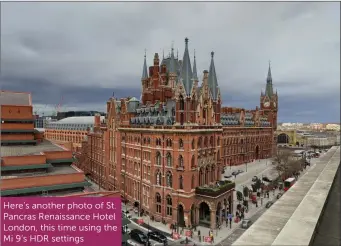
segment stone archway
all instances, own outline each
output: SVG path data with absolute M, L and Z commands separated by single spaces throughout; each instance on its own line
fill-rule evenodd
M 259 145 L 257 145 L 255 149 L 255 158 L 256 160 L 259 159 Z
M 178 205 L 177 218 L 177 222 L 178 226 L 182 226 L 181 227 L 185 226 L 184 213 L 184 208 L 182 204 L 180 204 Z
M 199 208 L 199 225 L 205 226 L 206 227 L 210 227 L 211 225 L 211 221 L 210 206 L 204 201 L 200 203 Z
M 288 134 L 284 133 L 282 133 L 278 135 L 277 138 L 277 143 L 280 144 L 288 144 L 290 141 L 290 136 L 289 138 Z

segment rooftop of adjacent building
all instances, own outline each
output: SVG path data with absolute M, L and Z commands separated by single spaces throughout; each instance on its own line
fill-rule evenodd
M 310 245 L 316 232 L 316 228 L 321 220 L 321 227 L 324 220 L 324 216 L 333 213 L 336 220 L 340 217 L 340 209 L 331 212 L 327 212 L 329 199 L 334 193 L 331 187 L 339 184 L 335 178 L 340 165 L 340 147 L 334 146 L 319 160 L 317 161 L 316 166 L 300 177 L 296 184 L 292 187 L 249 228 L 241 237 L 237 239 L 233 245 Z M 333 231 L 338 235 L 340 231 L 340 222 L 335 221 Z M 340 239 L 335 238 L 335 242 Z M 324 236 L 329 236 L 325 233 Z
M 25 92 L 15 92 L 11 91 L 1 90 L 0 93 L 0 105 L 8 105 L 27 106 L 32 106 L 32 104 L 31 93 Z
M 0 150 L 1 156 L 1 157 L 12 156 L 20 156 L 35 155 L 39 155 L 43 152 L 48 151 L 66 151 L 62 147 L 51 142 L 47 140 L 43 140 L 40 144 L 34 145 L 20 145 L 2 146 Z
M 44 176 L 48 176 L 62 174 L 69 174 L 76 173 L 80 172 L 80 171 L 76 169 L 69 164 L 65 164 L 63 165 L 60 164 L 56 165 L 50 165 L 50 166 L 47 170 L 41 171 L 36 171 L 34 170 L 30 172 L 20 172 L 14 171 L 11 173 L 2 173 L 1 176 L 2 179 L 17 178 L 25 177 L 29 177 L 33 176 L 35 177 Z
M 73 116 L 75 117 L 70 117 L 62 119 L 58 121 L 49 122 L 46 127 L 45 129 L 67 130 L 74 130 L 85 131 L 89 128 L 95 127 L 94 126 L 95 116 Z M 102 123 L 105 119 L 105 116 L 100 116 L 100 120 Z

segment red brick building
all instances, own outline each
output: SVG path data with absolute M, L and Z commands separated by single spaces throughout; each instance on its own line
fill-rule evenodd
M 234 183 L 219 182 L 223 167 L 230 165 L 238 165 L 256 159 L 270 157 L 275 150 L 276 144 L 274 133 L 277 123 L 277 93 L 273 93 L 271 71 L 269 66 L 265 92 L 260 95 L 260 106 L 252 110 L 223 107 L 214 64 L 214 52 L 211 53 L 211 63 L 209 69 L 203 72 L 203 81 L 199 84 L 195 55 L 192 67 L 188 49 L 188 39 L 186 39 L 183 60 L 175 58 L 173 48 L 169 57 L 160 60 L 158 53 L 154 54 L 153 65 L 148 68 L 145 56 L 141 81 L 142 91 L 140 100 L 133 97 L 118 99 L 111 97 L 107 103 L 107 127 L 97 127 L 90 133 L 81 153 L 78 154 L 78 164 L 94 181 L 99 182 L 107 189 L 120 189 L 122 196 L 145 212 L 150 214 L 155 220 L 185 225 L 202 224 L 215 228 L 216 218 L 224 208 L 232 208 Z

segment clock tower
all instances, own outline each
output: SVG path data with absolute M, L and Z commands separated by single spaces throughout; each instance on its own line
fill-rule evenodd
M 278 99 L 277 90 L 274 94 L 272 79 L 271 68 L 270 63 L 269 61 L 268 75 L 267 75 L 265 92 L 261 91 L 260 102 L 260 109 L 265 112 L 266 116 L 267 114 L 270 122 L 271 122 L 274 129 L 275 131 L 277 128 L 277 121 L 278 103 Z

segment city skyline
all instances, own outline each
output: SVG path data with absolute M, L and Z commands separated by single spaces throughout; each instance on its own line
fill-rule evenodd
M 167 56 L 173 43 L 176 51 L 179 47 L 179 58 L 182 59 L 185 37 L 189 37 L 189 49 L 192 62 L 195 48 L 199 78 L 201 83 L 203 70 L 208 70 L 210 61 L 210 52 L 215 51 L 215 64 L 224 106 L 233 106 L 251 109 L 259 105 L 260 92 L 265 89 L 268 62 L 270 59 L 274 86 L 278 90 L 279 100 L 279 122 L 339 122 L 340 114 L 339 80 L 340 76 L 340 13 L 336 3 L 227 3 L 3 3 L 1 11 L 2 17 L 1 31 L 2 51 L 1 55 L 2 65 L 1 89 L 32 92 L 35 104 L 43 110 L 52 110 L 54 105 L 61 103 L 64 110 L 97 110 L 104 111 L 106 101 L 114 92 L 116 97 L 134 96 L 139 98 L 141 91 L 141 78 L 144 53 L 147 49 L 147 65 L 151 66 L 154 53 Z M 173 7 L 176 14 L 171 13 Z

